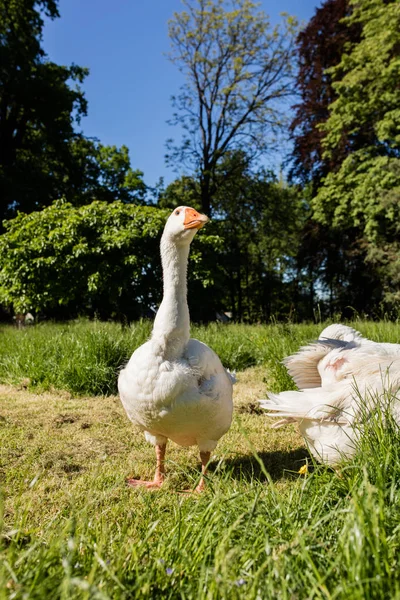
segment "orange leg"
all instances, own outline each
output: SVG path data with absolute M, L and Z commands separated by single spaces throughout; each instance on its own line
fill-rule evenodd
M 195 490 L 196 492 L 200 492 L 204 491 L 205 487 L 205 482 L 204 475 L 206 475 L 208 462 L 209 462 L 211 454 L 211 452 L 200 452 L 200 456 L 202 465 L 202 475 L 199 483 Z
M 155 475 L 153 481 L 148 481 L 137 479 L 127 479 L 127 482 L 130 487 L 144 487 L 148 489 L 155 489 L 160 488 L 163 483 L 165 477 L 164 458 L 165 460 L 166 444 L 162 445 L 155 445 L 156 457 L 156 468 Z

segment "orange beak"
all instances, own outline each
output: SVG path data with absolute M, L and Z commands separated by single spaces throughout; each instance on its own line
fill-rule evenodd
M 184 225 L 184 229 L 194 229 L 192 228 L 198 229 L 202 228 L 209 220 L 207 216 L 199 213 L 195 210 L 191 208 L 186 208 L 185 211 Z

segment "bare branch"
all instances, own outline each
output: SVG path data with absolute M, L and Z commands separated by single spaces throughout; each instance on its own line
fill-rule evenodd
M 203 210 L 212 209 L 212 191 L 215 187 L 214 177 L 215 170 L 226 152 L 250 144 L 255 146 L 250 150 L 254 154 L 264 152 L 268 147 L 271 134 L 275 135 L 283 127 L 283 100 L 292 94 L 293 83 L 294 43 L 297 27 L 295 20 L 289 17 L 284 18 L 281 25 L 271 28 L 267 16 L 250 0 L 235 0 L 228 5 L 227 0 L 184 0 L 185 11 L 175 14 L 169 25 L 172 50 L 170 58 L 186 76 L 186 82 L 175 105 L 178 110 L 174 122 L 180 125 L 188 134 L 169 156 L 170 162 L 175 157 L 199 174 L 202 185 Z

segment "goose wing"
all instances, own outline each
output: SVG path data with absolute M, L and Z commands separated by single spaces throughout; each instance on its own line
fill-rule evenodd
M 339 324 L 332 324 L 324 329 L 321 333 L 318 340 L 311 343 L 300 348 L 298 352 L 284 359 L 283 363 L 299 389 L 308 389 L 321 386 L 324 382 L 324 375 L 329 374 L 328 381 L 331 381 L 332 369 L 329 371 L 331 363 L 336 365 L 336 370 L 340 363 L 335 362 L 341 358 L 340 353 L 345 350 L 359 347 L 364 339 L 360 333 L 354 329 L 348 326 Z M 327 372 L 324 371 L 328 368 Z
M 218 380 L 218 385 L 222 385 L 227 387 L 232 391 L 232 386 L 235 381 L 234 375 L 225 369 L 216 353 L 204 343 L 194 339 L 190 339 L 187 345 L 184 358 L 187 360 L 192 370 L 198 378 L 200 388 L 204 387 L 210 389 Z
M 335 351 L 337 352 L 349 348 L 349 342 L 333 339 L 320 339 L 300 348 L 298 352 L 293 355 L 287 357 L 282 361 L 286 367 L 288 372 L 293 379 L 299 389 L 307 389 L 320 387 L 322 383 L 320 364 L 331 353 Z

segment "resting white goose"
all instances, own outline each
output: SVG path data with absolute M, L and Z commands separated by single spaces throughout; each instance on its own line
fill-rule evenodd
M 196 232 L 207 223 L 208 218 L 189 207 L 181 206 L 174 210 L 167 220 L 160 244 L 163 273 L 164 295 L 155 319 L 151 339 L 137 349 L 119 376 L 118 387 L 122 403 L 130 420 L 144 431 L 146 439 L 155 446 L 157 463 L 153 482 L 129 478 L 128 485 L 159 488 L 164 480 L 164 460 L 168 438 L 182 446 L 198 445 L 202 466 L 202 476 L 196 490 L 201 491 L 204 487 L 204 476 L 211 452 L 216 446 L 218 441 L 228 430 L 231 424 L 233 407 L 232 398 L 233 377 L 225 370 L 215 352 L 202 342 L 190 338 L 190 325 L 187 301 L 187 267 L 190 244 Z
M 335 465 L 345 458 L 351 458 L 356 452 L 356 439 L 363 416 L 373 411 L 385 390 L 395 393 L 400 389 L 400 345 L 374 342 L 365 338 L 357 331 L 347 326 L 335 324 L 324 329 L 317 341 L 301 348 L 299 352 L 284 359 L 284 363 L 300 391 L 288 391 L 277 394 L 269 394 L 267 400 L 260 401 L 262 407 L 275 416 L 284 417 L 272 427 L 278 427 L 291 422 L 298 422 L 300 431 L 307 442 L 314 457 L 328 465 Z M 400 401 L 396 400 L 392 407 L 394 417 L 400 425 Z M 359 399 L 364 398 L 363 404 Z

